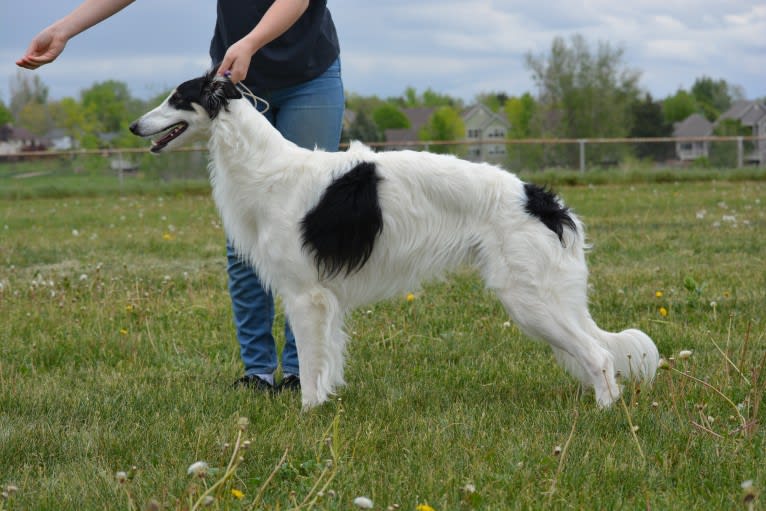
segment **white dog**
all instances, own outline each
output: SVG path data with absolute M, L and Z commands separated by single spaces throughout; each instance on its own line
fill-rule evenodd
M 155 154 L 202 134 L 208 138 L 213 196 L 226 231 L 239 254 L 253 264 L 264 284 L 280 294 L 296 337 L 304 409 L 324 402 L 344 381 L 343 373 L 346 338 L 343 328 L 345 315 L 355 307 L 413 289 L 421 280 L 432 279 L 466 263 L 478 269 L 488 287 L 494 291 L 509 314 L 527 335 L 549 342 L 559 362 L 585 385 L 593 387 L 598 405 L 608 406 L 620 396 L 616 375 L 652 380 L 660 360 L 656 346 L 644 332 L 633 329 L 614 334 L 599 329 L 587 310 L 587 273 L 583 225 L 549 190 L 520 181 L 515 175 L 492 165 L 467 162 L 454 157 L 413 151 L 375 152 L 355 142 L 345 153 L 303 149 L 284 139 L 228 79 L 210 74 L 182 83 L 163 103 L 133 123 L 130 130 L 139 136 L 158 137 L 151 149 Z

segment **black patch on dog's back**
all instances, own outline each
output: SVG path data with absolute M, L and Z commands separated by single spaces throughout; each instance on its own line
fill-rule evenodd
M 576 225 L 569 213 L 568 207 L 562 206 L 553 192 L 543 187 L 528 183 L 524 185 L 526 197 L 525 211 L 531 215 L 536 217 L 547 227 L 556 234 L 562 245 L 564 245 L 563 234 L 563 230 L 565 226 L 576 232 Z
M 382 232 L 383 226 L 382 214 L 378 196 L 378 183 L 382 179 L 377 175 L 375 163 L 362 162 L 343 175 L 334 180 L 326 189 L 317 205 L 306 214 L 301 223 L 303 247 L 309 249 L 313 254 L 317 267 L 323 276 L 331 278 L 345 271 L 346 276 L 360 269 L 371 256 L 377 236 Z

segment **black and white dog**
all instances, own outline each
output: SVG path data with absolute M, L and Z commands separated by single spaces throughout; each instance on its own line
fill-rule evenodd
M 549 342 L 559 362 L 585 385 L 593 387 L 598 405 L 610 406 L 621 394 L 615 375 L 652 380 L 660 360 L 656 346 L 644 332 L 632 329 L 613 334 L 600 329 L 588 313 L 584 231 L 579 219 L 552 193 L 493 165 L 468 162 L 451 156 L 409 151 L 375 152 L 360 143 L 352 143 L 345 153 L 303 149 L 284 139 L 228 79 L 210 74 L 180 84 L 163 103 L 130 125 L 133 134 L 156 138 L 150 151 L 157 153 L 200 135 L 208 138 L 213 196 L 226 230 L 239 254 L 253 264 L 264 283 L 281 295 L 297 340 L 303 408 L 323 403 L 344 381 L 343 373 L 346 338 L 343 328 L 345 315 L 353 308 L 413 289 L 423 280 L 433 279 L 463 264 L 474 265 L 525 334 Z

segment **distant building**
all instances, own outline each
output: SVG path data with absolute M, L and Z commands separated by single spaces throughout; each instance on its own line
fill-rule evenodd
M 695 113 L 691 115 L 684 120 L 674 124 L 673 136 L 679 138 L 684 138 L 705 137 L 712 136 L 714 125 L 703 116 Z M 702 140 L 686 140 L 676 142 L 676 155 L 678 160 L 685 161 L 690 161 L 705 157 L 709 157 L 709 142 Z
M 6 156 L 24 152 L 43 151 L 48 148 L 49 143 L 45 138 L 36 136 L 32 134 L 26 129 L 8 124 L 0 126 L 0 155 Z
M 483 104 L 477 104 L 463 111 L 462 117 L 466 130 L 466 139 L 469 143 L 467 158 L 474 161 L 483 161 L 497 163 L 504 162 L 506 155 L 506 147 L 503 142 L 507 137 L 511 125 L 504 115 L 494 112 Z M 472 144 L 470 142 L 477 142 Z
M 736 102 L 725 112 L 718 118 L 716 122 L 720 122 L 726 120 L 732 120 L 739 121 L 743 127 L 751 128 L 752 136 L 766 136 L 766 105 L 757 101 L 753 101 L 741 100 Z M 751 163 L 762 165 L 766 165 L 766 140 L 758 140 L 752 153 L 745 155 L 745 161 Z
M 481 103 L 463 110 L 461 116 L 466 130 L 462 138 L 468 142 L 466 158 L 473 161 L 502 162 L 506 156 L 506 150 L 503 141 L 507 136 L 510 125 L 504 115 L 493 112 Z M 419 133 L 421 129 L 429 120 L 437 108 L 412 108 L 401 110 L 410 121 L 410 127 L 402 129 L 389 129 L 385 131 L 386 142 L 392 143 L 391 148 L 398 149 L 405 148 L 411 145 L 407 143 L 419 140 Z

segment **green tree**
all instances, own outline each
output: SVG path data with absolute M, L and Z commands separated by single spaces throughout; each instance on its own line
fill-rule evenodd
M 454 108 L 450 106 L 442 106 L 433 113 L 426 124 L 420 128 L 419 139 L 425 141 L 453 141 L 465 138 L 465 126 L 459 112 Z M 430 149 L 434 152 L 446 153 L 453 151 L 445 146 L 435 146 Z
M 97 121 L 99 129 L 103 132 L 117 132 L 130 123 L 129 105 L 132 100 L 127 85 L 123 82 L 110 80 L 95 84 L 81 93 L 81 102 L 87 116 Z
M 38 136 L 42 136 L 49 132 L 52 127 L 52 125 L 48 110 L 47 105 L 32 101 L 25 104 L 18 113 L 16 117 L 18 125 L 26 129 L 33 134 Z
M 6 124 L 13 123 L 14 118 L 10 110 L 7 108 L 2 100 L 0 100 L 0 127 Z
M 449 106 L 458 109 L 462 108 L 462 100 L 447 95 L 438 93 L 429 88 L 426 91 L 419 95 L 414 87 L 408 87 L 405 91 L 404 95 L 398 98 L 393 98 L 389 101 L 404 108 L 435 107 Z
M 624 49 L 612 47 L 608 42 L 600 42 L 593 51 L 582 35 L 573 35 L 568 44 L 562 37 L 555 37 L 549 54 L 536 56 L 528 53 L 526 61 L 538 90 L 538 102 L 537 121 L 541 128 L 541 133 L 546 136 L 571 138 L 620 137 L 629 134 L 631 118 L 630 108 L 638 94 L 639 72 L 628 67 L 624 61 Z M 577 148 L 571 145 L 567 148 L 551 148 L 556 154 L 551 154 L 554 163 L 561 163 L 562 156 L 571 163 L 575 160 Z M 615 151 L 614 146 L 606 149 L 597 147 L 588 151 L 589 159 L 604 157 L 602 153 Z
M 710 122 L 715 121 L 722 113 L 730 108 L 732 101 L 729 84 L 724 79 L 715 80 L 704 75 L 703 77 L 697 78 L 691 88 L 691 93 L 701 111 Z
M 683 89 L 679 89 L 675 95 L 665 98 L 662 105 L 665 122 L 671 125 L 674 123 L 680 122 L 699 110 L 697 103 L 693 96 Z
M 632 127 L 629 133 L 630 137 L 646 138 L 651 137 L 668 137 L 672 135 L 673 126 L 665 121 L 661 104 L 653 100 L 651 94 L 646 94 L 643 100 L 636 100 L 632 106 Z M 637 143 L 634 148 L 637 158 L 650 158 L 656 161 L 664 160 L 672 156 L 674 149 L 674 143 Z
M 34 103 L 38 105 L 44 105 L 47 103 L 49 90 L 47 86 L 43 83 L 38 74 L 30 74 L 19 69 L 10 83 L 10 99 L 9 108 L 13 116 L 18 119 L 18 115 L 27 104 Z
M 401 129 L 410 127 L 410 122 L 406 115 L 395 105 L 390 103 L 384 103 L 373 111 L 372 117 L 378 129 L 382 133 L 389 129 Z
M 356 116 L 350 124 L 347 130 L 345 128 L 342 137 L 343 142 L 347 142 L 356 140 L 364 142 L 377 142 L 382 140 L 382 136 L 373 120 L 362 110 L 356 112 Z
M 536 128 L 535 119 L 537 108 L 537 104 L 533 96 L 527 92 L 520 96 L 509 97 L 503 106 L 511 128 L 508 133 L 509 138 L 516 138 L 520 139 L 540 136 Z M 514 144 L 507 147 L 508 163 L 510 167 L 520 169 L 538 168 L 543 165 L 543 148 L 538 144 Z
M 489 93 L 482 93 L 477 95 L 475 99 L 475 103 L 479 103 L 484 105 L 494 112 L 498 112 L 507 102 L 509 98 L 507 94 L 502 92 L 491 92 Z

